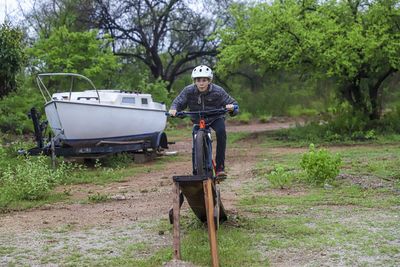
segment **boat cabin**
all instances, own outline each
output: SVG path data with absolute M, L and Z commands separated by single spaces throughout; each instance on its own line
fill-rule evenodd
M 98 103 L 108 105 L 132 107 L 141 108 L 148 108 L 161 109 L 165 108 L 165 105 L 161 103 L 153 102 L 152 98 L 150 94 L 146 94 L 133 92 L 128 92 L 117 90 L 96 90 L 87 90 L 80 92 L 68 92 L 56 93 L 52 95 L 52 100 L 61 101 L 68 101 L 84 103 Z

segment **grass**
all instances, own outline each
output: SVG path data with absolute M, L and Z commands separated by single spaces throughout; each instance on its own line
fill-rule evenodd
M 98 192 L 97 193 L 89 195 L 88 196 L 88 201 L 92 203 L 99 203 L 106 202 L 110 200 L 110 196 L 107 194 L 102 194 Z
M 48 204 L 56 203 L 66 201 L 68 200 L 68 196 L 64 193 L 60 193 L 52 192 L 46 198 L 37 200 L 15 200 L 10 202 L 4 203 L 0 203 L 0 214 L 2 213 L 6 213 L 12 211 L 20 211 L 28 209 L 40 207 L 45 205 Z
M 396 266 L 400 261 L 399 256 L 400 248 L 398 236 L 400 236 L 400 222 L 398 218 L 400 203 L 400 195 L 398 189 L 399 180 L 400 147 L 396 144 L 388 142 L 384 147 L 379 142 L 333 147 L 327 146 L 328 150 L 341 153 L 345 165 L 341 169 L 341 179 L 336 180 L 330 187 L 314 187 L 304 183 L 299 165 L 301 156 L 306 150 L 296 148 L 304 145 L 300 142 L 292 142 L 289 147 L 286 142 L 272 140 L 270 135 L 257 137 L 267 148 L 262 161 L 258 163 L 254 171 L 255 176 L 242 188 L 239 205 L 243 218 L 243 231 L 251 232 L 257 237 L 253 240 L 264 258 L 268 259 L 273 264 L 292 265 L 291 260 L 300 265 L 319 265 Z M 289 189 L 280 190 L 272 188 L 265 177 L 278 163 L 298 177 Z
M 325 145 L 328 150 L 341 153 L 344 164 L 339 178 L 329 187 L 317 187 L 306 184 L 303 179 L 299 164 L 302 153 L 306 151 L 309 144 L 294 141 L 288 146 L 287 142 L 274 140 L 269 133 L 265 134 L 251 135 L 247 133 L 228 135 L 232 145 L 239 141 L 244 142 L 249 138 L 257 138 L 257 143 L 266 148 L 260 161 L 254 168 L 251 175 L 246 181 L 242 181 L 243 186 L 236 192 L 239 197 L 236 216 L 230 211 L 228 223 L 223 224 L 218 232 L 220 266 L 316 265 L 347 266 L 397 266 L 399 262 L 400 209 L 399 180 L 400 146 L 387 140 L 384 147 L 379 141 L 335 146 Z M 172 259 L 172 229 L 165 219 L 160 219 L 156 224 L 144 222 L 133 224 L 140 229 L 126 227 L 122 229 L 111 228 L 91 229 L 83 235 L 85 239 L 79 239 L 60 248 L 50 243 L 41 264 L 55 263 L 67 266 L 82 265 L 111 266 L 160 266 Z M 182 259 L 200 266 L 207 266 L 211 263 L 207 230 L 195 217 L 191 211 L 183 211 L 182 216 Z M 292 174 L 294 182 L 283 189 L 272 188 L 265 174 L 271 172 L 278 163 Z M 183 159 L 178 157 L 166 157 L 144 166 L 132 166 L 113 169 L 118 179 L 129 173 L 141 173 L 163 167 L 168 162 Z M 99 166 L 98 169 L 88 169 L 87 178 L 78 179 L 74 182 L 108 183 L 114 181 L 110 173 L 101 178 L 94 179 L 107 166 Z M 0 256 L 14 255 L 16 264 L 27 260 L 18 259 L 18 248 L 12 244 L 0 247 Z M 51 240 L 59 238 L 57 234 L 71 241 L 77 229 L 73 228 L 59 229 L 52 232 Z M 190 137 L 191 129 L 171 131 L 171 140 L 179 140 Z M 93 200 L 106 201 L 107 195 L 94 195 Z M 145 232 L 149 238 L 142 240 L 133 240 Z M 93 247 L 86 251 L 80 245 L 87 242 Z M 89 236 L 95 237 L 99 239 L 85 241 Z
M 132 157 L 126 153 L 104 158 L 96 161 L 93 166 L 76 163 L 70 163 L 62 178 L 58 183 L 65 185 L 80 184 L 93 184 L 102 185 L 111 183 L 124 181 L 127 177 L 131 177 L 145 173 L 154 172 L 162 170 L 166 164 L 175 161 L 187 160 L 180 155 L 168 157 L 157 158 L 151 162 L 140 164 L 132 163 Z M 50 192 L 50 193 L 40 197 L 36 200 L 28 200 L 14 199 L 8 193 L 7 198 L 0 196 L 0 212 L 6 212 L 12 210 L 21 210 L 40 206 L 45 204 L 68 200 L 69 195 L 67 191 L 65 194 L 58 194 Z M 16 166 L 21 163 L 21 159 L 16 156 L 17 148 L 22 147 L 27 148 L 33 145 L 30 143 L 19 141 L 13 141 L 12 146 L 0 146 L 0 187 L 2 186 L 1 173 L 7 166 Z M 181 126 L 178 128 L 172 129 L 168 129 L 168 133 L 169 140 L 173 140 L 177 141 L 182 139 L 191 137 L 191 127 Z M 102 202 L 107 200 L 97 198 L 91 195 L 88 202 Z M 2 189 L 6 194 L 9 190 L 3 187 Z M 63 159 L 58 159 L 58 163 L 62 163 Z

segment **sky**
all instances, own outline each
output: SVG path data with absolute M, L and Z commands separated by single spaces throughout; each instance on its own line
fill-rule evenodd
M 0 0 L 0 23 L 4 23 L 6 14 L 9 19 L 17 18 L 21 18 L 19 7 L 19 2 L 24 9 L 28 8 L 29 4 L 32 0 Z

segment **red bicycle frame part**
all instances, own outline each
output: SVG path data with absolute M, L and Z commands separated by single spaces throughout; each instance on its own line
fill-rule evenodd
M 206 127 L 206 123 L 204 119 L 200 119 L 199 124 L 199 128 L 201 129 L 205 129 Z

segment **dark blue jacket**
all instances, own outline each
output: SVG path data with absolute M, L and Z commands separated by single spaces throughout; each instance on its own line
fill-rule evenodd
M 181 92 L 175 99 L 172 104 L 170 109 L 181 111 L 188 107 L 190 111 L 204 111 L 223 108 L 229 104 L 238 105 L 237 101 L 233 98 L 221 87 L 217 85 L 211 83 L 208 90 L 205 92 L 200 92 L 194 84 L 185 87 Z M 216 119 L 225 116 L 223 115 L 215 115 L 206 119 L 206 123 L 210 123 Z M 236 110 L 230 113 L 233 116 L 237 114 L 239 110 Z M 193 123 L 198 123 L 197 118 L 192 118 Z

